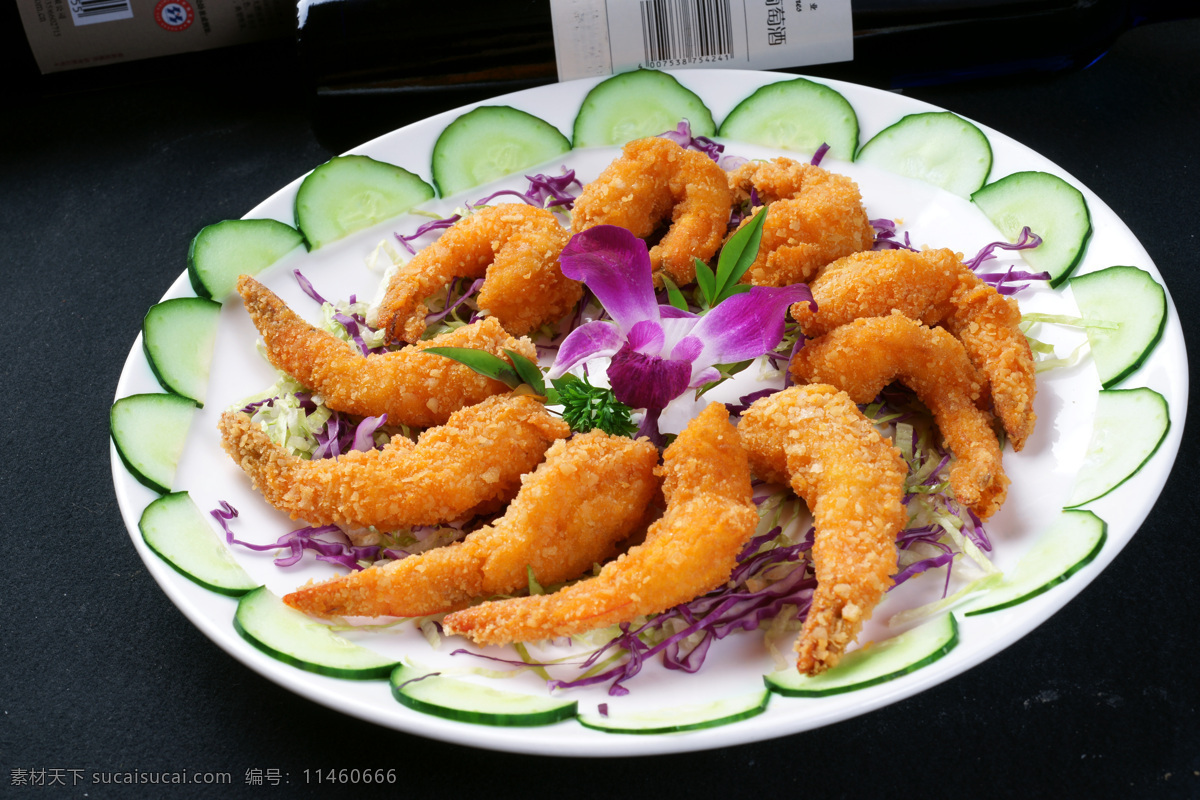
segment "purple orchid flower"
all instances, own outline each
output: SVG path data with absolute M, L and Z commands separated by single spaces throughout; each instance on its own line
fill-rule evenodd
M 573 236 L 559 258 L 564 276 L 584 282 L 612 318 L 582 324 L 563 340 L 548 377 L 560 377 L 578 364 L 603 356 L 611 359 L 607 372 L 616 400 L 647 412 L 639 433 L 659 440 L 657 420 L 668 404 L 686 391 L 720 379 L 716 364 L 730 364 L 755 358 L 777 347 L 783 336 L 786 310 L 793 302 L 808 301 L 816 307 L 807 286 L 800 284 L 779 288 L 759 287 L 729 297 L 702 316 L 658 303 L 654 289 L 651 264 L 646 243 L 623 228 L 600 225 Z

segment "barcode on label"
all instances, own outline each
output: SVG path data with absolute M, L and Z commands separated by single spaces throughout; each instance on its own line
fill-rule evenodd
M 699 61 L 727 60 L 733 57 L 733 40 L 729 0 L 641 0 L 640 7 L 646 66 L 678 65 Z
M 128 19 L 133 17 L 130 0 L 69 0 L 68 4 L 76 27 L 85 25 L 122 19 Z

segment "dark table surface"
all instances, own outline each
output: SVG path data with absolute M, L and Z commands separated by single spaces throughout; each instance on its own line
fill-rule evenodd
M 0 796 L 30 797 L 55 794 L 96 797 L 217 796 L 209 786 L 168 791 L 84 785 L 98 772 L 179 770 L 229 772 L 233 782 L 221 796 L 311 796 L 331 789 L 303 782 L 304 769 L 396 767 L 401 785 L 352 788 L 358 795 L 404 797 L 575 794 L 586 796 L 698 792 L 705 796 L 993 796 L 1199 797 L 1200 793 L 1199 548 L 1192 483 L 1200 458 L 1196 437 L 1187 434 L 1174 473 L 1147 522 L 1110 567 L 1073 602 L 1023 639 L 965 675 L 874 713 L 797 736 L 710 752 L 658 757 L 582 760 L 506 755 L 417 738 L 342 715 L 284 690 L 230 658 L 189 623 L 151 579 L 128 539 L 113 493 L 106 422 L 120 370 L 147 309 L 181 271 L 189 239 L 205 223 L 240 216 L 273 191 L 335 153 L 379 132 L 388 119 L 347 120 L 333 133 L 318 126 L 285 67 L 217 69 L 205 80 L 189 69 L 83 92 L 35 92 L 7 108 L 0 126 L 0 263 L 4 266 L 1 434 L 8 454 L 0 479 L 7 561 L 3 582 L 3 679 L 0 694 Z M 1195 348 L 1200 282 L 1196 235 L 1200 213 L 1196 132 L 1200 124 L 1200 21 L 1137 28 L 1085 71 L 907 92 L 997 128 L 1060 164 L 1112 206 L 1149 251 L 1173 295 L 1186 336 Z M 75 787 L 15 787 L 16 770 L 56 771 Z M 291 778 L 284 788 L 246 785 L 246 772 L 275 769 Z

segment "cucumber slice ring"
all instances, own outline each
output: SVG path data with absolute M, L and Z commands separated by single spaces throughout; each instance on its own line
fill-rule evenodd
M 1092 561 L 1102 549 L 1107 537 L 1107 524 L 1091 511 L 1068 510 L 1063 512 L 1041 535 L 1038 542 L 1002 580 L 968 607 L 963 615 L 973 616 L 1015 606 L 1045 592 L 1067 579 Z
M 294 213 L 298 228 L 314 250 L 359 230 L 400 215 L 434 196 L 434 188 L 406 169 L 361 155 L 338 156 L 315 169 L 302 181 L 294 200 Z
M 578 718 L 581 725 L 608 733 L 645 735 L 684 732 L 717 727 L 757 716 L 766 710 L 771 694 L 765 689 L 751 694 L 721 699 L 717 701 L 642 711 L 614 716 L 604 716 L 599 714 L 581 713 Z
M 1106 390 L 1119 383 L 1140 367 L 1159 341 L 1165 328 L 1167 309 L 1165 289 L 1145 271 L 1132 266 L 1115 266 L 1072 278 L 1068 284 L 1083 318 L 1118 323 L 1117 330 L 1087 326 L 1086 333 L 1102 385 Z
M 191 399 L 202 408 L 206 392 L 221 305 L 215 301 L 198 298 L 175 298 L 158 303 L 150 308 L 143 320 L 143 347 L 152 370 L 164 389 Z
M 731 139 L 798 152 L 811 156 L 823 144 L 828 144 L 830 156 L 848 161 L 853 160 L 857 150 L 859 131 L 858 118 L 851 104 L 837 91 L 823 84 L 801 78 L 763 86 L 738 104 L 721 124 L 720 135 Z
M 576 716 L 577 701 L 534 696 L 480 685 L 438 674 L 434 671 L 402 663 L 392 671 L 390 679 L 393 696 L 402 704 L 417 711 L 457 721 L 491 726 L 524 727 L 548 725 Z
M 259 586 L 233 558 L 225 544 L 211 527 L 204 515 L 191 499 L 187 492 L 176 492 L 160 497 L 147 506 L 138 524 L 144 540 L 151 549 L 176 570 L 198 584 L 214 592 L 237 597 Z
M 1166 437 L 1170 426 L 1170 412 L 1166 399 L 1156 391 L 1144 387 L 1124 390 L 1102 390 L 1099 394 L 1092 434 L 1084 460 L 1067 504 L 1067 508 L 1075 508 L 1104 496 L 1133 476 L 1155 453 Z
M 332 677 L 356 680 L 387 679 L 397 662 L 386 658 L 339 635 L 326 625 L 314 621 L 290 607 L 263 586 L 241 596 L 234 617 L 234 627 L 240 635 L 264 653 L 278 660 L 304 670 Z
M 951 112 L 928 112 L 909 115 L 878 133 L 860 149 L 855 160 L 929 183 L 967 198 L 984 185 L 992 166 L 992 152 L 989 141 L 978 127 Z
M 657 135 L 676 128 L 682 118 L 689 121 L 693 136 L 712 136 L 717 131 L 711 112 L 699 97 L 669 74 L 653 70 L 641 69 L 612 76 L 593 87 L 584 99 L 574 123 L 573 134 L 574 147 L 622 145 L 631 140 Z
M 220 301 L 229 296 L 234 290 L 237 278 L 242 274 L 256 275 L 305 242 L 299 231 L 287 224 L 271 219 L 238 219 L 219 222 L 202 228 L 192 240 L 188 255 L 188 275 L 193 288 L 199 296 Z
M 170 493 L 178 463 L 182 455 L 189 428 L 197 407 L 195 401 L 175 394 L 148 393 L 127 396 L 116 401 L 110 411 L 110 433 L 121 461 L 132 476 L 142 484 L 159 493 Z
M 767 686 L 771 691 L 790 697 L 822 697 L 864 688 L 886 682 L 915 671 L 939 659 L 953 649 L 958 643 L 958 625 L 952 613 L 946 615 L 894 637 L 856 650 L 844 656 L 837 666 L 815 676 L 803 675 L 793 668 L 783 670 L 763 676 Z
M 439 195 L 445 197 L 545 162 L 571 149 L 571 143 L 559 130 L 540 118 L 508 106 L 481 106 L 457 118 L 443 130 L 435 145 L 432 157 L 432 176 Z

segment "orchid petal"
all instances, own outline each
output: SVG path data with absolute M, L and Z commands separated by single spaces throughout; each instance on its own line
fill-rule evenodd
M 679 360 L 686 361 L 690 363 L 695 361 L 700 355 L 704 348 L 704 342 L 698 337 L 694 335 L 689 335 L 680 340 L 671 351 L 670 356 L 671 360 Z
M 670 305 L 659 305 L 660 315 L 662 319 L 673 319 L 680 318 L 693 319 L 698 319 L 700 315 L 690 311 L 682 310 Z
M 675 361 L 640 353 L 627 346 L 621 348 L 613 357 L 607 371 L 607 375 L 617 400 L 634 408 L 642 408 L 661 411 L 668 403 L 687 389 L 692 371 L 690 363 L 683 361 Z
M 803 283 L 779 288 L 755 286 L 748 292 L 734 295 L 721 302 L 699 321 L 691 333 L 705 342 L 705 350 L 695 365 L 702 367 L 720 363 L 733 363 L 757 357 L 773 349 L 782 339 L 787 308 L 793 303 L 812 300 L 811 292 Z
M 585 283 L 608 313 L 624 331 L 628 331 L 638 322 L 645 320 L 659 321 L 660 317 L 659 305 L 654 292 L 651 264 L 646 243 L 625 229 L 609 225 L 599 225 L 574 235 L 563 249 L 560 259 L 562 273 L 567 277 Z
M 560 377 L 580 362 L 599 357 L 608 357 L 613 355 L 624 345 L 624 338 L 617 326 L 607 321 L 593 321 L 580 326 L 571 332 L 563 341 L 558 350 L 554 363 L 546 376 L 551 379 Z
M 706 367 L 694 373 L 689 384 L 689 388 L 695 388 L 720 380 L 722 377 L 721 373 L 714 367 Z
M 628 330 L 627 343 L 629 347 L 644 355 L 653 356 L 661 356 L 665 340 L 663 326 L 657 322 L 649 320 L 644 320 L 635 324 Z
M 671 354 L 680 341 L 691 334 L 700 318 L 670 318 L 662 320 L 661 325 L 665 335 L 660 354 Z

